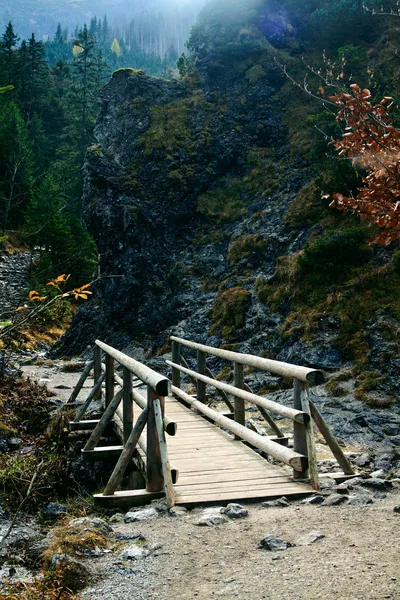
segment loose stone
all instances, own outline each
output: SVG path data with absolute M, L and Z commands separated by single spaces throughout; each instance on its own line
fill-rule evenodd
M 346 503 L 349 499 L 349 497 L 345 495 L 335 494 L 333 494 L 325 499 L 321 505 L 322 506 L 337 506 Z
M 132 512 L 126 513 L 124 519 L 125 523 L 131 523 L 139 521 L 149 520 L 154 518 L 158 516 L 158 511 L 154 508 L 150 508 Z
M 295 543 L 296 546 L 307 546 L 312 544 L 326 537 L 325 536 L 325 535 L 317 531 L 311 531 L 311 532 L 300 537 Z
M 187 510 L 185 507 L 177 506 L 176 506 L 169 509 L 169 513 L 171 516 L 178 517 L 186 515 L 188 511 Z
M 368 505 L 373 503 L 373 501 L 371 497 L 367 496 L 354 496 L 356 497 L 351 497 L 348 503 L 348 505 L 353 506 L 363 506 Z
M 234 519 L 238 519 L 243 518 L 248 516 L 248 510 L 241 505 L 239 504 L 234 503 L 230 503 L 225 507 L 221 509 L 221 514 L 226 514 L 229 518 Z
M 306 505 L 318 505 L 323 503 L 325 498 L 321 495 L 313 495 L 302 500 L 300 503 Z
M 283 540 L 273 535 L 269 534 L 262 539 L 258 547 L 261 549 L 273 552 L 278 551 L 283 551 L 288 548 L 288 544 Z
M 211 526 L 223 524 L 227 522 L 229 518 L 225 514 L 221 513 L 222 507 L 212 507 L 203 510 L 200 514 L 199 517 L 195 523 L 195 525 L 200 526 Z
M 288 500 L 284 497 L 283 497 L 276 500 L 262 502 L 262 506 L 266 508 L 274 507 L 281 508 L 287 507 L 290 505 L 289 504 Z
M 120 554 L 120 558 L 124 560 L 139 560 L 147 557 L 151 553 L 146 549 L 137 545 L 133 545 L 124 549 L 122 553 Z
M 64 516 L 67 512 L 67 506 L 53 502 L 52 502 L 48 504 L 42 509 L 42 514 L 45 518 L 52 519 L 56 519 Z

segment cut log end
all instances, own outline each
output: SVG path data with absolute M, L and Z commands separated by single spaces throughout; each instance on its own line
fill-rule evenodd
M 165 418 L 164 420 L 164 428 L 166 433 L 170 436 L 175 436 L 177 432 L 177 423 L 172 421 L 166 422 Z
M 294 421 L 301 424 L 308 424 L 310 421 L 310 416 L 306 413 L 299 413 L 294 417 Z
M 290 465 L 295 471 L 300 472 L 306 472 L 308 468 L 308 458 L 305 456 L 297 456 L 299 457 L 294 457 L 289 460 Z
M 312 386 L 320 385 L 324 383 L 326 379 L 325 373 L 322 371 L 316 370 L 308 373 L 306 377 L 308 383 Z
M 164 379 L 160 381 L 159 381 L 156 386 L 156 392 L 159 396 L 163 397 L 167 397 L 169 395 L 170 391 L 170 382 L 168 379 Z

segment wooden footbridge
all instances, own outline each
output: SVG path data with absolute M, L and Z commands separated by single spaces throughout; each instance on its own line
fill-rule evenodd
M 92 368 L 94 373 L 94 386 L 83 406 L 79 403 L 74 420 L 70 424 L 70 430 L 88 430 L 91 434 L 82 452 L 85 460 L 115 457 L 116 465 L 103 493 L 95 495 L 96 502 L 106 506 L 130 506 L 144 504 L 155 498 L 166 497 L 168 506 L 239 500 L 265 499 L 283 496 L 299 496 L 312 493 L 319 488 L 319 481 L 313 429 L 313 422 L 317 425 L 343 470 L 342 476 L 354 474 L 352 468 L 316 406 L 308 397 L 309 387 L 323 382 L 324 374 L 320 371 L 250 355 L 214 348 L 172 336 L 172 361 L 166 361 L 171 369 L 172 381 L 139 362 L 100 341 L 96 341 L 93 361 L 87 365 L 69 400 L 69 405 L 74 404 Z M 266 371 L 293 380 L 293 407 L 288 407 L 253 393 L 244 380 L 244 367 Z M 234 385 L 216 380 L 207 364 L 207 354 L 234 363 Z M 261 435 L 246 426 L 245 407 L 250 404 L 255 405 L 274 435 Z M 213 387 L 227 406 L 227 414 L 208 407 L 207 386 Z M 102 398 L 104 388 L 104 413 L 98 420 L 84 420 L 85 415 L 92 401 Z M 111 425 L 121 441 L 120 446 L 99 446 L 105 432 Z M 293 422 L 293 448 L 275 420 L 276 416 Z M 191 370 L 182 353 L 182 347 L 197 351 L 197 370 Z M 184 392 L 181 379 L 185 375 L 191 389 Z M 122 369 L 122 377 L 117 373 L 116 362 Z

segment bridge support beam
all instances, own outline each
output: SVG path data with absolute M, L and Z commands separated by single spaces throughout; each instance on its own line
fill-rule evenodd
M 245 400 L 236 396 L 234 406 L 234 417 L 235 421 L 241 425 L 245 425 Z M 243 365 L 235 362 L 234 365 L 234 385 L 239 389 L 244 389 L 244 370 Z M 241 439 L 240 436 L 235 435 L 235 439 Z
M 294 451 L 308 457 L 307 437 L 305 424 L 294 421 Z M 295 378 L 293 379 L 293 389 L 294 409 L 302 411 L 302 399 L 301 397 L 304 390 L 305 383 Z M 308 469 L 303 471 L 298 471 L 294 470 L 294 479 L 308 479 L 309 473 Z
M 146 489 L 149 492 L 157 492 L 164 489 L 164 481 L 163 477 L 161 456 L 155 417 L 154 400 L 157 396 L 154 392 L 150 385 L 147 388 L 147 407 L 148 411 L 147 430 L 147 442 L 146 446 L 147 450 L 147 471 L 146 478 L 147 482 Z

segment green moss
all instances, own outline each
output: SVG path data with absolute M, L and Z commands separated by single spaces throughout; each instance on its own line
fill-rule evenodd
M 283 219 L 285 224 L 292 229 L 296 229 L 316 223 L 320 222 L 322 213 L 327 203 L 322 200 L 322 194 L 320 188 L 314 179 L 312 182 L 302 188 L 297 195 L 295 200 L 289 205 L 288 210 Z
M 262 79 L 266 77 L 266 73 L 263 68 L 260 64 L 257 64 L 247 71 L 245 75 L 246 79 L 252 84 L 250 85 L 254 85 L 261 79 Z
M 246 205 L 255 198 L 261 200 L 276 192 L 279 188 L 280 177 L 285 169 L 284 163 L 277 163 L 274 152 L 267 148 L 258 148 L 250 151 L 247 158 L 247 168 L 241 177 L 228 176 L 220 180 L 217 185 L 198 198 L 198 212 L 205 217 L 218 221 L 229 221 L 241 218 L 246 212 Z
M 337 383 L 342 382 L 346 382 L 352 379 L 353 375 L 352 371 L 350 369 L 339 372 L 339 373 L 332 377 L 330 381 Z
M 231 366 L 226 365 L 216 376 L 217 381 L 228 381 L 226 382 L 232 381 L 233 378 Z
M 381 397 L 371 396 L 366 393 L 362 388 L 357 388 L 354 393 L 354 396 L 359 400 L 374 408 L 380 408 L 382 409 L 391 407 L 395 401 L 393 397 Z
M 246 213 L 246 209 L 239 190 L 236 184 L 237 179 L 226 178 L 220 182 L 218 187 L 209 191 L 205 194 L 199 196 L 197 208 L 198 213 L 208 218 L 215 219 L 219 221 L 229 221 L 238 219 Z
M 141 211 L 140 212 L 140 207 L 136 205 L 131 205 L 127 210 L 127 212 L 129 216 L 133 221 L 137 222 L 139 218 Z
M 238 328 L 244 325 L 245 314 L 247 305 L 251 296 L 250 292 L 242 288 L 237 286 L 217 293 L 214 303 L 212 314 L 212 323 L 211 332 L 222 330 L 224 337 L 229 337 L 233 334 L 234 328 Z
M 16 429 L 9 425 L 1 421 L 0 422 L 0 436 L 5 437 L 10 437 L 16 434 Z
M 88 151 L 95 155 L 100 156 L 102 155 L 102 150 L 100 145 L 99 144 L 95 144 L 89 147 L 88 146 Z
M 145 74 L 144 70 L 131 68 L 120 68 L 113 72 L 112 76 L 113 78 L 125 76 L 130 77 L 138 76 L 143 75 Z
M 271 289 L 267 280 L 263 278 L 258 278 L 256 281 L 256 291 L 259 299 L 263 304 L 267 304 L 268 302 L 269 295 L 270 289 Z
M 331 380 L 327 383 L 326 388 L 331 395 L 335 397 L 341 397 L 346 396 L 350 393 L 349 392 L 339 385 L 336 381 L 332 380 Z
M 173 154 L 180 151 L 191 154 L 195 152 L 196 146 L 200 141 L 204 142 L 211 138 L 209 129 L 206 123 L 199 140 L 191 127 L 191 117 L 194 110 L 202 109 L 209 112 L 212 108 L 201 93 L 193 93 L 191 96 L 165 105 L 157 105 L 150 108 L 150 127 L 141 139 L 144 146 L 146 156 L 150 156 L 155 150 L 164 150 L 168 158 L 172 158 Z
M 393 262 L 383 266 L 374 266 L 368 259 L 370 250 L 361 240 L 359 248 L 350 256 L 350 251 L 337 254 L 338 262 L 334 263 L 326 250 L 331 245 L 314 245 L 315 250 L 304 259 L 305 251 L 278 258 L 276 274 L 273 280 L 257 279 L 256 286 L 259 299 L 270 306 L 273 310 L 288 314 L 283 329 L 283 335 L 290 336 L 293 332 L 293 327 L 302 332 L 303 339 L 312 341 L 318 331 L 321 320 L 334 316 L 338 323 L 338 333 L 333 342 L 342 352 L 346 360 L 355 361 L 354 376 L 368 370 L 368 356 L 370 351 L 366 326 L 368 321 L 373 319 L 377 310 L 384 309 L 396 319 L 400 319 L 400 277 Z M 400 344 L 400 334 L 392 326 L 382 323 L 382 332 L 393 343 Z M 373 380 L 357 381 L 361 394 L 367 393 L 376 382 L 375 374 Z M 350 239 L 354 240 L 350 230 Z
M 396 274 L 400 276 L 400 251 L 395 251 L 392 258 L 392 263 Z
M 252 254 L 257 256 L 261 254 L 268 244 L 268 242 L 259 234 L 250 234 L 248 235 L 242 236 L 234 240 L 229 248 L 228 257 L 230 264 L 233 265 Z

